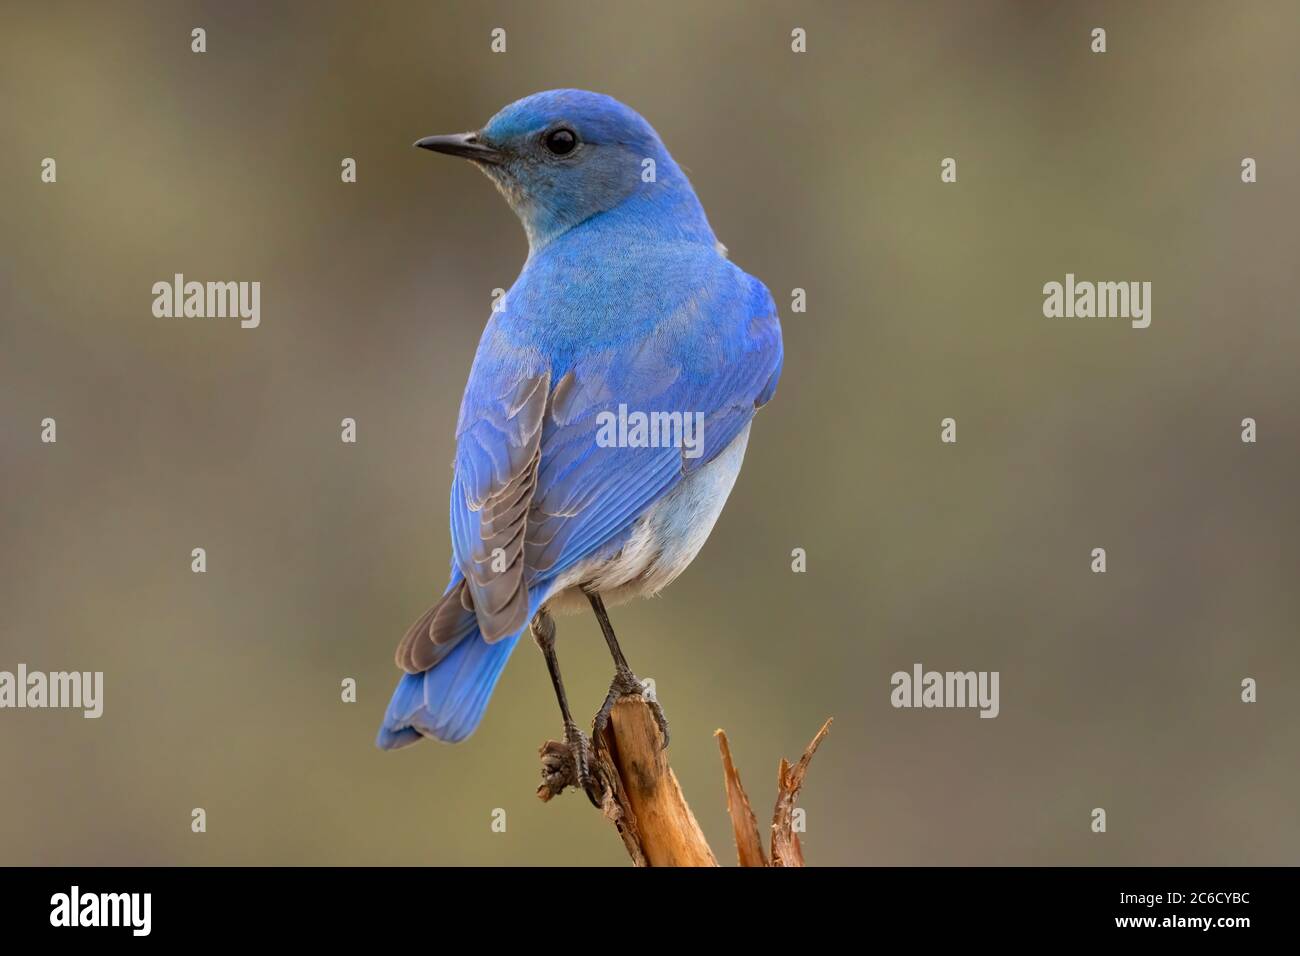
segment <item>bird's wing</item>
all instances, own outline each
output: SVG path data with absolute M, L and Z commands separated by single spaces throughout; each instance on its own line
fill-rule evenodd
M 710 461 L 729 445 L 773 392 L 782 359 L 779 327 L 774 313 L 746 320 L 703 325 L 678 338 L 672 329 L 661 329 L 635 349 L 597 355 L 576 364 L 558 383 L 545 423 L 538 482 L 525 539 L 526 574 L 540 581 L 555 577 L 612 542 L 656 500 L 689 474 Z M 598 417 L 617 418 L 620 404 L 629 412 L 701 415 L 701 445 L 693 457 L 680 447 L 604 447 L 599 440 Z
M 465 580 L 458 597 L 464 610 L 473 610 L 484 638 L 491 642 L 518 631 L 527 620 L 528 600 L 523 551 L 528 514 L 536 491 L 545 414 L 551 389 L 549 370 L 520 368 L 509 370 L 496 366 L 494 375 L 484 372 L 471 376 L 474 400 L 468 390 L 461 418 L 473 418 L 459 433 L 450 514 L 454 561 Z M 449 641 L 452 633 L 434 634 L 435 644 Z
M 774 304 L 762 284 L 735 269 L 734 286 L 696 295 L 690 308 L 665 318 L 635 342 L 620 342 L 570 361 L 565 369 L 552 368 L 533 353 L 501 348 L 480 348 L 462 410 L 451 499 L 451 531 L 455 565 L 465 579 L 461 604 L 474 611 L 485 640 L 493 641 L 518 631 L 527 621 L 530 589 L 535 592 L 562 572 L 614 542 L 649 505 L 728 446 L 774 392 L 782 361 L 781 334 Z M 602 411 L 617 416 L 621 404 L 630 412 L 701 413 L 703 424 L 699 454 L 689 458 L 682 447 L 606 447 L 600 438 Z

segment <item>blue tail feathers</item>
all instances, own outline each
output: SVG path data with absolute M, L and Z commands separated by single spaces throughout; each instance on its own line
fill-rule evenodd
M 376 741 L 381 749 L 396 749 L 416 742 L 425 735 L 446 742 L 458 742 L 469 736 L 479 724 L 489 699 L 507 660 L 518 641 L 520 634 L 511 635 L 491 644 L 487 643 L 476 628 L 430 670 L 420 673 L 403 675 L 394 692 Z

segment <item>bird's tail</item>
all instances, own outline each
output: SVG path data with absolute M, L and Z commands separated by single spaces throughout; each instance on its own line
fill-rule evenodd
M 413 630 L 421 629 L 439 617 L 448 617 L 447 629 L 458 636 L 449 650 L 439 652 L 429 669 L 403 675 L 394 691 L 376 741 L 378 747 L 386 750 L 397 749 L 430 737 L 446 742 L 458 742 L 469 736 L 477 727 L 505 664 L 528 623 L 517 632 L 490 643 L 483 639 L 472 610 L 449 608 L 453 603 L 459 606 L 458 589 L 454 581 L 446 596 L 413 626 Z M 541 601 L 535 598 L 530 601 L 528 621 Z
M 425 736 L 448 742 L 457 742 L 469 736 L 478 725 L 505 663 L 520 638 L 517 633 L 489 645 L 476 629 L 430 670 L 402 676 L 393 694 L 376 742 L 382 749 L 396 749 L 416 742 Z

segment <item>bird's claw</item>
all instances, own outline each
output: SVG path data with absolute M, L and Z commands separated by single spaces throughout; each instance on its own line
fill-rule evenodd
M 614 704 L 623 697 L 638 696 L 643 698 L 652 711 L 662 736 L 661 750 L 667 748 L 670 739 L 668 722 L 665 713 L 656 698 L 648 693 L 640 680 L 630 671 L 620 672 L 613 679 L 606 699 L 593 721 L 593 736 L 599 736 L 608 725 Z
M 542 784 L 537 794 L 544 799 L 549 799 L 557 795 L 570 786 L 583 790 L 594 805 L 600 806 L 595 796 L 595 779 L 592 773 L 593 758 L 590 740 L 571 722 L 566 722 L 564 741 L 548 741 L 540 750 Z

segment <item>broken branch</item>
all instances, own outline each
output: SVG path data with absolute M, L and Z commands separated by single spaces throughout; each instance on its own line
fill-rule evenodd
M 608 724 L 592 743 L 589 798 L 615 826 L 635 866 L 718 866 L 717 862 L 667 760 L 663 737 L 655 714 L 643 696 L 630 694 L 615 701 Z M 829 718 L 792 768 L 783 758 L 778 771 L 778 794 L 771 827 L 772 835 L 771 863 L 765 856 L 756 818 L 733 761 L 727 736 L 721 729 L 716 732 L 722 757 L 728 805 L 740 866 L 803 866 L 802 850 L 793 829 L 793 809 L 812 757 L 829 730 Z M 568 744 L 549 740 L 541 749 L 543 781 L 537 793 L 545 802 L 578 780 Z

